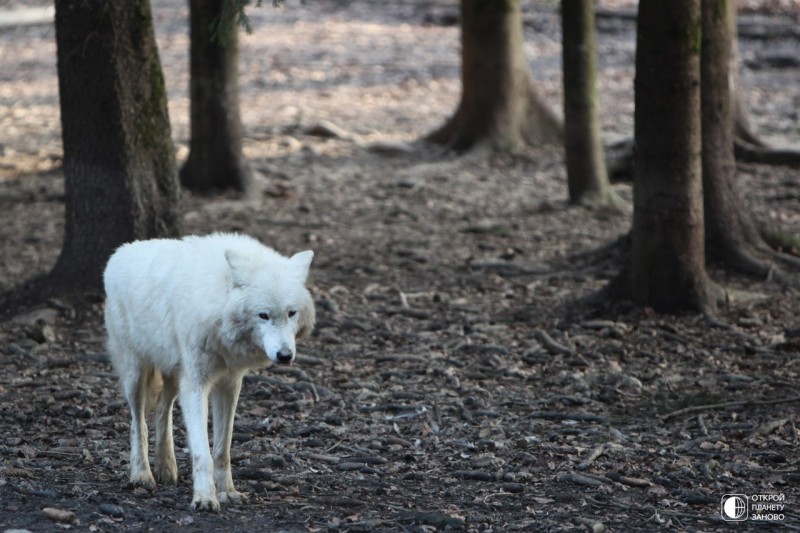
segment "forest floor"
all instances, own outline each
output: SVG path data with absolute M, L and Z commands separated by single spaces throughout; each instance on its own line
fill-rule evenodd
M 190 460 L 179 410 L 175 422 L 180 485 L 149 492 L 127 486 L 128 412 L 105 354 L 101 298 L 87 312 L 55 299 L 0 324 L 0 529 L 107 531 L 542 531 L 726 531 L 720 512 L 723 494 L 741 494 L 784 506 L 771 521 L 738 524 L 800 530 L 800 397 L 800 309 L 796 292 L 714 268 L 711 275 L 730 291 L 731 299 L 713 322 L 695 315 L 664 316 L 623 303 L 591 304 L 587 299 L 616 275 L 623 261 L 618 248 L 603 248 L 629 230 L 631 189 L 622 182 L 614 187 L 629 206 L 621 212 L 569 207 L 562 151 L 547 146 L 513 157 L 460 157 L 412 143 L 444 121 L 456 106 L 460 90 L 456 2 L 414 0 L 381 3 L 322 0 L 278 9 L 250 7 L 255 33 L 241 36 L 242 107 L 248 159 L 263 177 L 264 191 L 255 198 L 183 196 L 185 232 L 242 231 L 286 253 L 313 248 L 312 289 L 318 308 L 317 331 L 300 345 L 298 365 L 266 368 L 246 378 L 234 428 L 233 474 L 250 505 L 213 514 L 191 512 Z M 63 227 L 63 184 L 53 26 L 41 25 L 0 29 L 0 292 L 51 268 L 60 249 Z M 800 5 L 795 1 L 745 1 L 742 37 L 743 79 L 755 129 L 774 145 L 800 146 Z M 599 85 L 604 136 L 609 143 L 632 135 L 634 32 L 631 3 L 605 1 L 599 22 Z M 185 1 L 159 0 L 154 7 L 179 159 L 186 157 L 188 131 L 188 44 Z M 800 235 L 800 179 L 797 168 L 739 165 L 741 191 L 759 222 Z M 543 93 L 556 108 L 560 101 L 560 36 L 556 1 L 525 2 L 526 50 Z

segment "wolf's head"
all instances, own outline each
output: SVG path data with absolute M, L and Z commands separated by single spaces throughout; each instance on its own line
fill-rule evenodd
M 232 296 L 237 303 L 235 312 L 238 316 L 229 319 L 238 324 L 238 329 L 247 329 L 255 345 L 272 361 L 283 364 L 291 364 L 296 354 L 295 339 L 309 334 L 313 328 L 315 320 L 315 312 L 312 298 L 305 286 L 313 256 L 312 250 L 300 252 L 289 258 L 277 256 L 265 262 L 235 250 L 227 250 L 225 254 L 233 283 Z

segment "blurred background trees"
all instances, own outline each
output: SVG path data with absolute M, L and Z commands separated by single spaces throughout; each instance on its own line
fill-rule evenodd
M 461 47 L 461 71 L 462 91 L 461 100 L 453 116 L 441 127 L 428 136 L 428 140 L 458 151 L 481 147 L 490 151 L 512 152 L 521 150 L 524 146 L 561 142 L 563 131 L 562 121 L 545 101 L 536 89 L 524 50 L 521 0 L 488 1 L 484 0 L 460 0 Z
M 227 19 L 239 17 L 239 11 L 231 8 L 225 9 L 226 3 L 231 4 L 230 0 L 189 0 L 190 22 L 190 116 L 191 128 L 189 156 L 180 171 L 181 185 L 195 192 L 209 192 L 230 189 L 241 192 L 248 192 L 252 186 L 252 171 L 242 154 L 242 129 L 240 115 L 239 92 L 238 27 Z
M 774 264 L 778 259 L 796 267 L 797 260 L 771 250 L 762 238 L 738 192 L 734 154 L 736 90 L 731 86 L 731 76 L 734 6 L 713 0 L 693 0 L 665 3 L 649 0 L 641 0 L 639 7 L 636 70 L 633 245 L 630 266 L 630 294 L 635 300 L 658 309 L 711 311 L 725 298 L 719 287 L 709 279 L 704 265 L 713 260 L 725 267 L 762 279 L 772 278 L 784 284 L 796 282 Z
M 570 202 L 578 204 L 607 205 L 614 201 L 605 162 L 597 105 L 595 15 L 594 0 L 561 0 L 562 33 L 562 59 L 565 133 L 564 138 L 566 167 Z
M 633 250 L 625 269 L 626 293 L 643 304 L 666 309 L 711 309 L 719 293 L 704 271 L 708 258 L 756 276 L 788 280 L 772 262 L 797 263 L 768 248 L 735 185 L 734 143 L 744 121 L 734 67 L 736 57 L 733 4 L 701 1 L 684 0 L 679 4 L 642 1 L 639 6 L 636 76 Z M 66 233 L 62 253 L 51 275 L 50 288 L 97 287 L 104 262 L 116 246 L 129 240 L 179 234 L 177 174 L 164 89 L 148 1 L 140 0 L 113 7 L 91 0 L 57 4 L 56 29 L 66 183 Z M 594 2 L 587 0 L 562 1 L 563 106 L 565 122 L 548 106 L 537 89 L 525 51 L 521 0 L 494 2 L 463 0 L 459 2 L 461 83 L 462 92 L 455 113 L 427 139 L 457 151 L 518 152 L 532 146 L 563 143 L 570 203 L 610 205 L 615 202 L 605 166 L 597 108 Z M 238 22 L 246 21 L 241 1 L 190 1 L 190 133 L 188 157 L 179 173 L 182 187 L 197 192 L 252 191 L 252 170 L 243 155 L 238 78 Z M 663 30 L 663 19 L 681 28 L 680 36 Z

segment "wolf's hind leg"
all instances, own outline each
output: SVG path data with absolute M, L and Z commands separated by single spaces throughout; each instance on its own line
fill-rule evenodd
M 143 364 L 135 365 L 130 365 L 122 376 L 122 383 L 123 391 L 130 408 L 131 414 L 130 439 L 131 443 L 130 458 L 130 481 L 133 485 L 142 486 L 152 491 L 155 487 L 155 482 L 148 459 L 148 430 L 146 422 L 146 406 L 150 380 L 154 371 L 151 366 Z
M 230 459 L 230 452 L 235 411 L 242 383 L 242 374 L 237 374 L 229 377 L 225 377 L 215 384 L 210 393 L 213 427 L 213 457 L 215 482 L 220 502 L 236 505 L 241 505 L 247 500 L 247 496 L 235 489 L 232 479 Z
M 178 471 L 175 457 L 173 437 L 173 406 L 178 393 L 178 384 L 175 376 L 163 375 L 163 387 L 158 397 L 155 413 L 155 461 L 154 472 L 155 478 L 159 483 L 173 485 L 177 483 Z

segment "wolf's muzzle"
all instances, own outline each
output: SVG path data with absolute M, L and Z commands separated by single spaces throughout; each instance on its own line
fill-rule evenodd
M 276 357 L 278 363 L 283 364 L 290 364 L 294 358 L 294 354 L 291 350 L 287 348 L 282 348 L 284 349 L 279 350 Z

